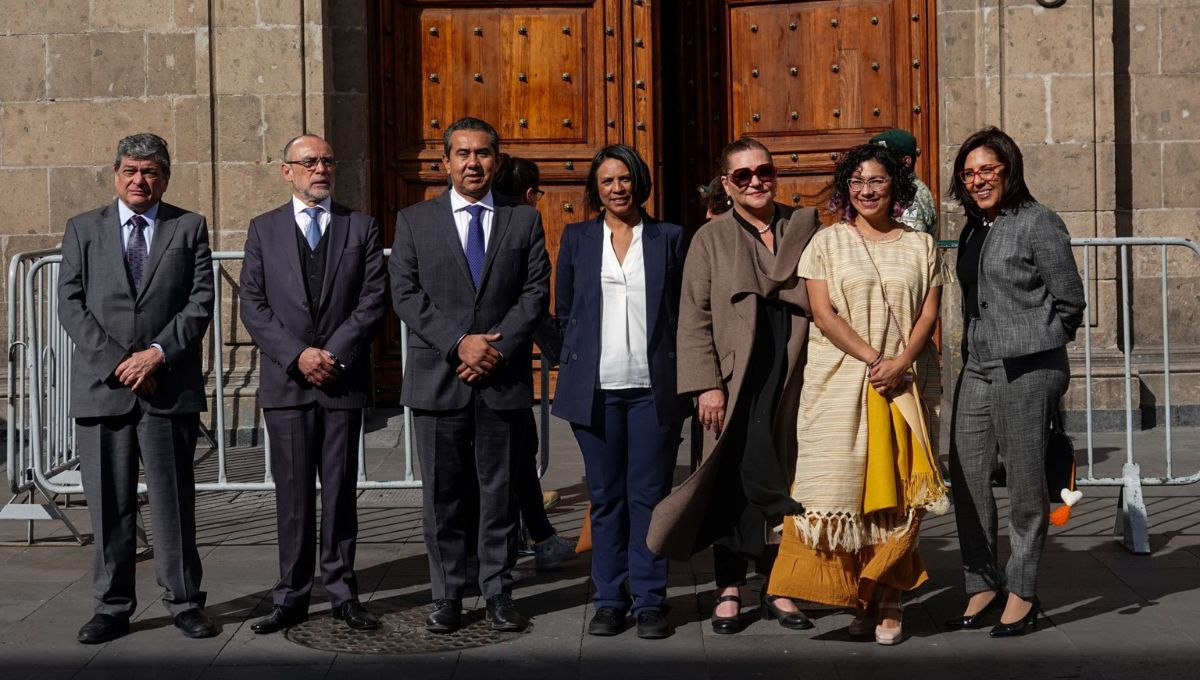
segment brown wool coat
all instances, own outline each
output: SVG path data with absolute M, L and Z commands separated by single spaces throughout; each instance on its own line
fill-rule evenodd
M 820 225 L 814 208 L 793 209 L 778 206 L 792 215 L 781 227 L 774 259 L 735 220 L 731 210 L 704 225 L 694 236 L 685 261 L 677 340 L 677 392 L 691 396 L 719 386 L 726 390 L 726 424 L 734 417 L 746 371 L 749 352 L 754 345 L 757 314 L 757 296 L 775 296 L 805 312 L 794 316 L 788 346 L 788 373 L 773 425 L 784 470 L 794 469 L 796 439 L 795 426 L 798 400 L 803 377 L 804 351 L 808 333 L 809 303 L 803 282 L 796 275 L 800 254 Z M 655 508 L 646 541 L 651 550 L 662 556 L 683 560 L 708 546 L 697 544 L 697 534 L 716 484 L 723 451 L 743 444 L 702 431 L 702 459 L 695 472 Z

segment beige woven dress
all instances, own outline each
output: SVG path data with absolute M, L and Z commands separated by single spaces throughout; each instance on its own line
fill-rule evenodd
M 785 525 L 784 547 L 772 573 L 770 593 L 832 604 L 858 605 L 864 576 L 907 591 L 927 577 L 915 549 L 917 513 L 862 513 L 867 457 L 866 391 L 870 389 L 865 363 L 841 351 L 816 326 L 812 326 L 797 421 L 797 466 L 791 493 L 806 509 Z M 952 275 L 945 269 L 932 236 L 907 227 L 880 241 L 864 240 L 853 226 L 839 222 L 817 232 L 800 260 L 797 273 L 804 279 L 826 281 L 833 310 L 864 339 L 891 359 L 903 351 L 929 289 L 946 284 Z M 926 405 L 938 404 L 941 390 L 937 356 L 931 344 L 913 366 Z M 930 412 L 929 431 L 935 434 L 938 426 Z M 884 292 L 896 318 L 890 322 Z M 863 571 L 874 558 L 874 566 L 869 574 Z

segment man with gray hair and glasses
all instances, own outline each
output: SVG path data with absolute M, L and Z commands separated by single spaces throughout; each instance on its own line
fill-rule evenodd
M 164 589 L 163 603 L 184 635 L 195 638 L 214 637 L 219 631 L 203 611 L 202 566 L 196 545 L 194 463 L 200 412 L 207 409 L 202 368 L 202 340 L 213 314 L 214 284 L 206 219 L 161 201 L 170 179 L 170 157 L 164 139 L 144 132 L 120 139 L 113 166 L 116 201 L 68 220 L 63 240 L 59 287 L 59 318 L 75 345 L 72 367 L 70 415 L 75 419 L 81 471 L 94 535 L 93 583 L 95 616 L 78 631 L 77 641 L 86 644 L 104 643 L 126 634 L 136 608 L 135 563 L 139 458 L 149 493 L 156 579 Z

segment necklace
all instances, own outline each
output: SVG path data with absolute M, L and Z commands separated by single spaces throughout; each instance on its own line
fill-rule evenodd
M 771 224 L 769 223 L 763 228 L 754 227 L 759 235 L 763 235 L 771 229 Z

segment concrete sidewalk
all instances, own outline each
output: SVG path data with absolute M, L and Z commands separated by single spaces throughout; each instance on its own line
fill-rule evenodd
M 453 649 L 454 644 L 482 644 L 468 634 L 442 651 L 412 655 L 352 654 L 314 650 L 280 635 L 254 636 L 247 623 L 270 610 L 269 591 L 277 574 L 273 498 L 267 493 L 203 494 L 198 511 L 209 612 L 219 621 L 222 634 L 210 640 L 188 640 L 177 632 L 159 602 L 151 560 L 138 565 L 140 605 L 131 635 L 94 648 L 75 643 L 76 629 L 91 616 L 90 549 L 71 545 L 60 526 L 39 523 L 39 546 L 0 548 L 0 679 L 15 680 L 171 678 L 175 680 L 288 676 L 290 680 L 397 678 L 741 678 L 745 677 L 872 678 L 1194 678 L 1200 659 L 1200 487 L 1146 488 L 1154 553 L 1134 557 L 1112 540 L 1116 489 L 1090 487 L 1067 527 L 1051 530 L 1039 593 L 1046 612 L 1035 635 L 995 641 L 984 631 L 941 633 L 940 622 L 961 610 L 959 560 L 953 515 L 926 520 L 920 545 L 932 580 L 910 597 L 905 613 L 906 641 L 891 649 L 847 636 L 848 612 L 815 610 L 816 630 L 795 632 L 752 616 L 760 581 L 744 590 L 748 628 L 735 636 L 714 636 L 707 621 L 712 605 L 711 561 L 704 553 L 687 563 L 673 563 L 669 595 L 674 636 L 662 641 L 639 640 L 632 630 L 613 638 L 594 638 L 583 633 L 590 615 L 587 555 L 555 572 L 537 575 L 528 559 L 522 561 L 515 598 L 534 622 L 529 632 L 467 649 Z M 429 598 L 427 566 L 413 494 L 365 492 L 360 499 L 360 539 L 357 562 L 362 595 L 395 631 L 423 617 Z M 567 429 L 557 422 L 552 425 L 553 459 L 544 486 L 561 490 L 563 500 L 551 517 L 564 535 L 577 536 L 586 504 L 580 457 Z M 379 422 L 370 436 L 372 474 L 397 469 L 396 432 Z M 1176 472 L 1198 469 L 1200 432 L 1176 430 Z M 1098 443 L 1099 465 L 1120 465 L 1123 437 Z M 24 540 L 24 524 L 0 524 L 0 541 Z M 1138 458 L 1147 461 L 1156 433 L 1139 433 Z M 66 510 L 82 531 L 89 531 L 85 507 Z M 261 463 L 261 453 L 247 456 L 246 467 Z M 318 617 L 310 625 L 315 631 L 330 628 Z M 313 613 L 324 615 L 325 604 L 314 600 Z M 688 452 L 681 447 L 681 475 Z M 414 643 L 421 632 L 403 633 Z

